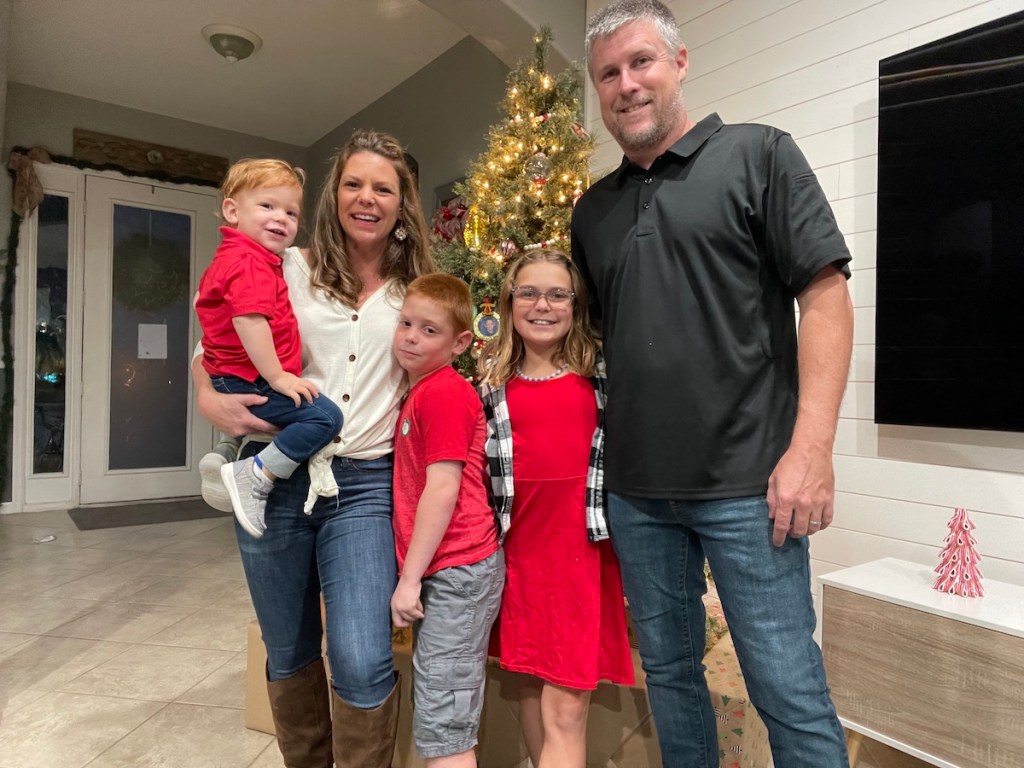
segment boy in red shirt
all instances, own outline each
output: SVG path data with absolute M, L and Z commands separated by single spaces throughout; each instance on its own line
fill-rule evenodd
M 472 301 L 467 284 L 452 276 L 438 273 L 418 277 L 408 287 L 393 341 L 393 351 L 410 380 L 410 390 L 400 411 L 395 437 L 394 526 L 400 577 L 390 605 L 395 626 L 418 624 L 413 655 L 414 689 L 413 739 L 428 768 L 473 768 L 484 689 L 486 656 L 490 631 L 498 612 L 505 573 L 504 556 L 499 546 L 496 516 L 488 500 L 484 450 L 485 423 L 481 401 L 472 386 L 453 369 L 451 363 L 471 342 Z
M 236 518 L 242 528 L 258 539 L 265 531 L 266 500 L 276 477 L 288 478 L 298 466 L 330 442 L 341 430 L 342 416 L 336 404 L 318 393 L 316 385 L 301 377 L 302 365 L 299 331 L 283 275 L 281 254 L 294 243 L 301 209 L 303 173 L 282 160 L 241 160 L 231 167 L 221 187 L 223 215 L 227 225 L 220 228 L 222 243 L 200 281 L 195 307 L 203 332 L 203 365 L 217 391 L 232 394 L 259 394 L 268 398 L 264 404 L 250 407 L 252 413 L 282 429 L 269 446 L 252 458 L 223 464 L 219 470 Z

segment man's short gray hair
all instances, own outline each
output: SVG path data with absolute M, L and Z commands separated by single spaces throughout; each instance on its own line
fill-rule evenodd
M 683 44 L 678 25 L 672 12 L 659 0 L 614 0 L 610 4 L 593 15 L 588 22 L 586 30 L 585 47 L 585 55 L 589 63 L 591 46 L 597 40 L 611 35 L 624 25 L 639 21 L 648 21 L 652 23 L 670 53 L 675 54 Z

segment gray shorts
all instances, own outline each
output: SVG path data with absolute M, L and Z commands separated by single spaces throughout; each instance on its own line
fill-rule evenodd
M 500 549 L 492 555 L 474 564 L 443 569 L 423 580 L 421 594 L 425 617 L 416 626 L 413 656 L 413 735 L 415 745 L 422 758 L 434 758 L 459 754 L 475 747 L 484 698 L 487 652 L 491 628 L 497 616 L 505 579 L 504 552 Z

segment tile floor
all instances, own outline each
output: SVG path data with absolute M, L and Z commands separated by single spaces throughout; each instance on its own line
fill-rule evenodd
M 246 629 L 254 614 L 242 574 L 231 517 L 80 532 L 64 511 L 0 516 L 0 768 L 167 768 L 284 768 L 272 736 L 246 729 L 243 722 Z M 857 768 L 904 768 L 923 764 L 876 745 L 863 751 Z M 44 543 L 33 543 L 51 535 L 57 539 Z
M 246 627 L 254 615 L 242 573 L 230 517 L 80 532 L 64 511 L 0 516 L 0 768 L 81 768 L 282 768 L 283 763 L 272 736 L 246 729 L 243 722 Z M 52 534 L 56 539 L 47 543 L 33 543 Z

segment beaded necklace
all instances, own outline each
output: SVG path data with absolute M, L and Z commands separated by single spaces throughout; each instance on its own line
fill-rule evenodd
M 529 382 L 542 382 L 550 380 L 562 375 L 568 370 L 568 365 L 563 365 L 558 369 L 547 375 L 538 377 L 530 376 L 524 373 L 520 365 L 516 370 L 517 376 L 522 379 Z

